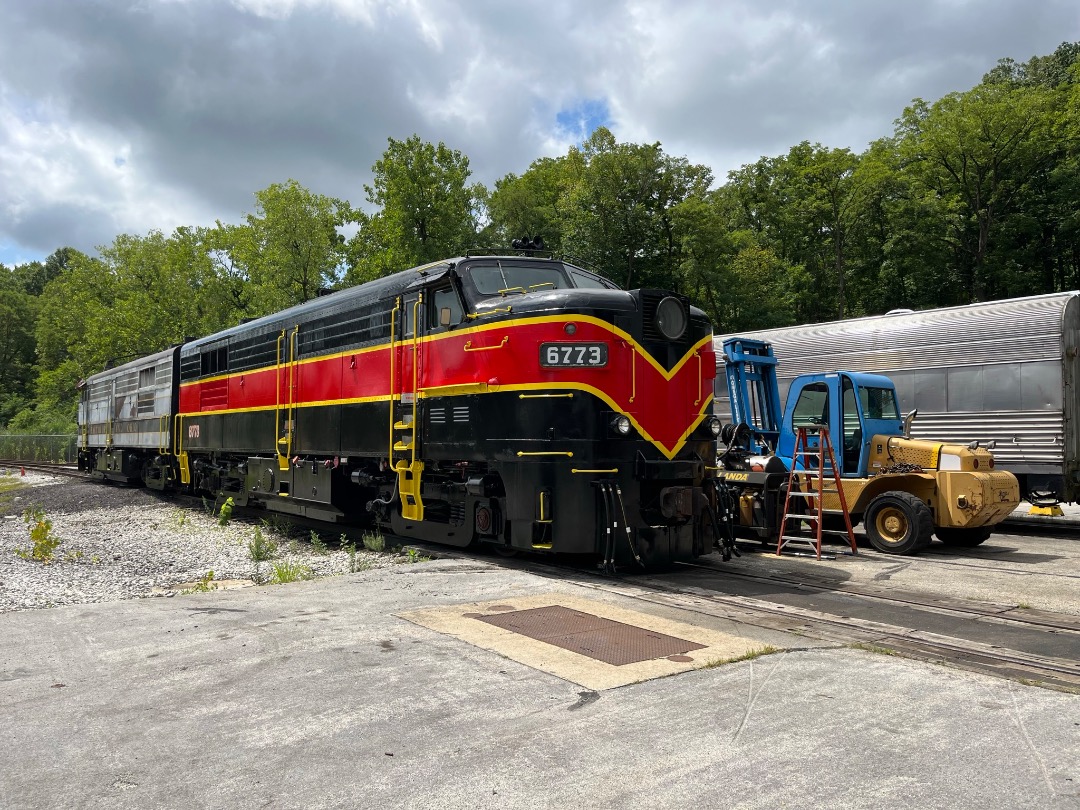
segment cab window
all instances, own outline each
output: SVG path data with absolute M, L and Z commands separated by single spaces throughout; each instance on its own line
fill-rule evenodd
M 846 471 L 851 471 L 858 465 L 861 452 L 862 436 L 859 401 L 856 396 L 854 385 L 848 377 L 842 376 L 842 417 L 843 435 L 842 440 L 843 466 Z
M 447 286 L 432 291 L 432 306 L 430 310 L 429 324 L 432 329 L 442 328 L 443 321 L 442 312 L 449 309 L 449 319 L 448 324 L 452 326 L 461 323 L 464 313 L 456 291 L 451 287 Z
M 828 420 L 829 395 L 827 384 L 822 382 L 807 385 L 801 392 L 793 410 L 792 419 L 793 428 L 810 425 L 827 424 Z
M 569 270 L 570 274 L 576 288 L 595 289 L 619 289 L 615 284 L 602 278 L 574 270 Z
M 494 265 L 471 266 L 468 273 L 474 286 L 481 295 L 512 295 L 566 288 L 570 287 L 566 276 L 560 267 L 533 265 L 513 265 L 500 262 Z
M 860 386 L 859 391 L 862 407 L 862 411 L 865 418 L 895 420 L 900 418 L 894 390 L 887 388 L 870 387 Z

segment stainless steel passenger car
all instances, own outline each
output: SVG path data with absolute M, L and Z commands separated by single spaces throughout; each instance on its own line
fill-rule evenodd
M 179 359 L 179 348 L 175 347 L 90 376 L 81 386 L 78 419 L 79 427 L 79 467 L 99 477 L 126 483 L 144 482 L 164 489 L 167 466 L 164 457 L 169 455 L 173 437 L 173 415 L 178 392 L 176 369 Z
M 994 454 L 998 467 L 1013 472 L 1020 480 L 1022 493 L 1051 494 L 1064 501 L 1080 501 L 1080 394 L 1076 389 L 1080 368 L 1080 291 L 1067 292 L 915 312 L 906 309 L 885 315 L 744 333 L 739 335 L 771 341 L 779 362 L 778 375 L 783 397 L 791 380 L 798 374 L 846 369 L 886 374 L 895 381 L 902 411 L 918 408 L 911 435 L 940 441 L 996 443 Z M 730 418 L 722 367 L 716 378 L 716 413 L 722 418 Z M 715 337 L 718 363 L 722 363 L 721 343 L 731 335 Z

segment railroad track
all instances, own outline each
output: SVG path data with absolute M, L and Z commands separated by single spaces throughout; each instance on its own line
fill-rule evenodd
M 73 477 L 87 479 L 87 474 L 81 471 L 73 464 L 34 461 L 14 460 L 0 460 L 0 470 L 6 469 L 11 473 L 18 474 L 19 470 L 31 471 L 66 477 Z
M 577 585 L 641 601 L 724 620 L 810 637 L 828 644 L 858 646 L 1068 691 L 1080 691 L 1080 656 L 1065 658 L 1041 655 L 991 643 L 931 632 L 923 628 L 837 614 L 801 605 L 721 592 L 725 582 L 750 583 L 801 595 L 836 594 L 866 604 L 886 605 L 1037 634 L 1054 634 L 1063 641 L 1080 639 L 1080 617 L 919 593 L 884 586 L 814 577 L 809 575 L 788 576 L 747 572 L 707 562 L 680 563 L 673 574 L 643 574 L 605 575 L 591 569 L 521 556 L 512 558 L 486 557 L 488 563 L 575 581 Z M 0 460 L 0 468 L 25 470 L 84 479 L 88 477 L 72 465 Z M 470 557 L 470 553 L 401 539 L 403 543 L 440 555 Z M 970 567 L 970 560 L 942 560 L 922 555 L 919 561 Z
M 588 568 L 521 557 L 504 558 L 491 556 L 484 558 L 492 564 L 574 582 L 580 586 L 634 600 L 719 619 L 812 638 L 829 645 L 858 647 L 1071 692 L 1080 692 L 1080 659 L 1041 655 L 996 644 L 932 632 L 922 628 L 827 612 L 758 598 L 720 593 L 712 586 L 678 580 L 679 572 L 699 570 L 724 578 L 756 580 L 804 594 L 831 592 L 878 605 L 893 603 L 918 610 L 1021 629 L 1051 637 L 1080 639 L 1080 617 L 1042 611 L 1019 610 L 1016 605 L 996 605 L 850 583 L 830 584 L 793 578 L 747 574 L 705 564 L 680 564 L 673 574 L 640 574 L 606 575 Z M 413 542 L 407 544 L 436 555 L 476 559 L 476 554 Z

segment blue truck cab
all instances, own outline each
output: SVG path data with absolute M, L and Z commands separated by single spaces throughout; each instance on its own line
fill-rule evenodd
M 836 456 L 836 464 L 843 477 L 868 478 L 871 441 L 874 436 L 902 436 L 905 429 L 899 413 L 895 386 L 888 377 L 875 374 L 841 371 L 832 373 L 800 375 L 791 384 L 775 451 L 790 471 L 795 442 L 795 432 L 799 427 L 825 425 L 829 427 L 829 437 Z M 816 442 L 816 435 L 810 434 L 811 448 Z

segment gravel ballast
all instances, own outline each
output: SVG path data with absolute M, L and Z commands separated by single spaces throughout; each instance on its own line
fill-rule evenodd
M 355 555 L 338 546 L 339 528 L 327 525 L 319 534 L 329 547 L 323 554 L 313 548 L 308 528 L 288 529 L 289 523 L 237 515 L 225 526 L 204 509 L 142 489 L 28 473 L 24 476 L 0 474 L 0 612 L 147 597 L 169 597 L 196 589 L 251 586 L 275 580 L 275 567 L 287 576 L 289 566 L 317 578 L 396 564 L 408 558 L 397 554 L 367 552 L 354 531 Z M 38 506 L 52 524 L 51 533 L 61 540 L 49 564 L 23 557 L 33 548 L 25 511 Z M 249 546 L 257 530 L 278 548 L 271 560 L 255 563 Z

